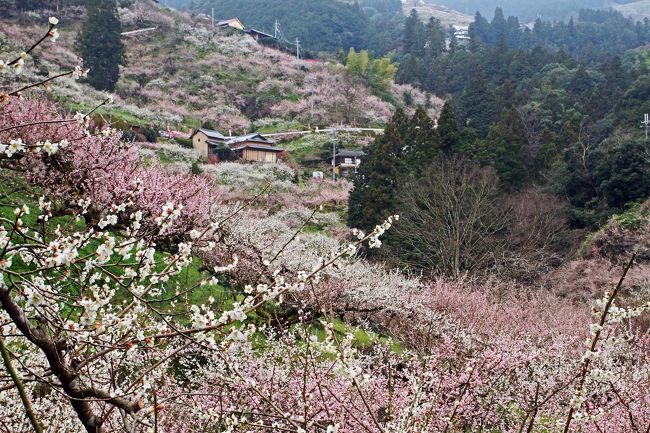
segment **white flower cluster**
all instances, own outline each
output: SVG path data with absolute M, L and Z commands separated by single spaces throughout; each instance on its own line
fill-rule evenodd
M 10 141 L 9 145 L 4 144 L 0 143 L 0 153 L 5 154 L 9 159 L 15 154 L 23 152 L 25 148 L 25 144 L 23 142 L 21 138 L 14 140 Z
M 369 248 L 380 248 L 382 244 L 380 238 L 385 232 L 387 230 L 391 228 L 394 221 L 399 221 L 399 215 L 395 215 L 389 217 L 383 224 L 377 225 L 369 237 Z
M 9 72 L 13 72 L 16 76 L 17 75 L 21 74 L 25 66 L 25 62 L 29 57 L 26 52 L 21 52 L 18 58 L 12 62 L 7 62 L 0 60 L 0 75 L 5 74 Z
M 18 75 L 22 73 L 25 66 L 25 62 L 29 57 L 28 53 L 23 51 L 16 60 L 12 61 L 5 61 L 0 59 L 0 75 L 6 74 L 9 70 L 15 74 Z M 47 38 L 53 43 L 57 41 L 60 36 L 60 34 L 56 28 L 59 21 L 56 17 L 50 17 L 49 19 L 50 29 L 47 34 Z
M 61 149 L 65 149 L 69 144 L 69 140 L 63 140 L 57 143 L 55 142 L 51 142 L 46 140 L 45 142 L 38 142 L 34 148 L 37 153 L 40 149 L 41 150 L 51 156 L 56 153 Z
M 81 78 L 87 78 L 88 74 L 90 70 L 87 68 L 81 68 L 83 67 L 77 65 L 71 74 L 73 79 L 77 80 Z
M 169 202 L 163 206 L 161 213 L 155 220 L 156 224 L 160 227 L 159 234 L 163 234 L 169 230 L 177 219 L 180 217 L 183 206 L 182 204 L 176 204 Z
M 54 142 L 47 140 L 38 142 L 34 145 L 28 147 L 20 138 L 10 141 L 8 145 L 0 143 L 0 154 L 4 154 L 6 157 L 10 158 L 17 154 L 20 154 L 29 149 L 34 153 L 43 152 L 50 156 L 55 154 L 61 149 L 66 148 L 69 144 L 68 140 L 63 140 L 59 142 Z
M 54 26 L 58 25 L 59 21 L 56 17 L 50 17 L 49 20 L 50 26 L 51 24 L 51 29 L 48 33 L 49 38 L 53 43 L 57 41 L 60 35 L 58 31 Z

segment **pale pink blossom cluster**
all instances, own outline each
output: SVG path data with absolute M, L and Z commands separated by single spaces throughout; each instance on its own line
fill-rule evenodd
M 121 203 L 131 199 L 134 207 L 143 212 L 146 224 L 151 224 L 162 206 L 168 202 L 184 203 L 185 208 L 183 216 L 176 226 L 180 230 L 187 230 L 189 226 L 205 224 L 209 215 L 210 200 L 214 197 L 213 182 L 208 177 L 194 176 L 187 173 L 174 173 L 158 166 L 146 166 L 142 163 L 136 145 L 121 144 L 117 135 L 107 127 L 98 134 L 88 134 L 81 123 L 74 121 L 55 123 L 62 118 L 54 105 L 41 99 L 29 100 L 14 100 L 0 108 L 0 130 L 13 125 L 28 125 L 21 128 L 0 132 L 0 141 L 11 136 L 23 143 L 38 143 L 39 137 L 48 137 L 60 147 L 68 147 L 55 165 L 33 156 L 21 162 L 30 169 L 32 181 L 42 185 L 51 194 L 70 201 L 85 198 L 92 200 L 93 208 L 88 215 L 93 216 L 114 203 Z M 48 153 L 46 146 L 47 140 L 42 146 L 43 152 Z M 137 192 L 132 195 L 137 182 Z

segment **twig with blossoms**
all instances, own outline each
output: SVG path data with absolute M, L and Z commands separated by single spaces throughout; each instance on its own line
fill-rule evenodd
M 618 283 L 611 293 L 607 293 L 604 301 L 600 305 L 601 311 L 595 310 L 596 313 L 600 313 L 598 323 L 591 326 L 592 338 L 588 349 L 583 358 L 578 381 L 574 391 L 574 396 L 570 406 L 564 426 L 563 432 L 568 433 L 576 411 L 583 405 L 585 398 L 583 394 L 588 372 L 593 361 L 598 355 L 598 344 L 604 328 L 606 324 L 616 298 L 623 286 L 624 281 L 636 258 L 636 253 L 634 253 L 625 267 Z
M 17 97 L 21 97 L 24 92 L 30 89 L 42 86 L 47 88 L 49 83 L 56 80 L 67 76 L 71 76 L 75 79 L 86 78 L 89 71 L 88 69 L 84 69 L 77 65 L 74 70 L 69 71 L 60 73 L 51 77 L 45 79 L 39 82 L 29 84 L 17 89 L 4 94 L 0 95 L 0 102 L 4 102 L 8 100 L 11 96 Z
M 0 74 L 4 73 L 7 68 L 12 68 L 15 74 L 20 74 L 24 68 L 25 62 L 31 52 L 48 39 L 55 43 L 58 38 L 59 33 L 56 27 L 59 21 L 56 17 L 50 17 L 49 20 L 50 27 L 45 35 L 31 46 L 28 50 L 21 52 L 20 55 L 13 60 L 6 63 L 0 60 Z M 75 80 L 87 76 L 89 70 L 78 66 L 73 70 L 61 73 L 38 82 L 26 85 L 18 89 L 0 94 L 0 103 L 4 103 L 11 97 L 20 97 L 24 91 L 37 87 L 43 86 L 47 88 L 48 83 L 57 79 L 68 76 L 72 76 Z
M 12 66 L 20 63 L 21 59 L 23 60 L 28 55 L 36 48 L 46 40 L 49 38 L 55 43 L 59 36 L 58 30 L 56 28 L 57 24 L 58 26 L 59 20 L 55 17 L 48 18 L 49 28 L 45 35 L 40 39 L 33 44 L 29 49 L 25 51 L 18 57 L 12 61 L 8 62 L 6 66 Z

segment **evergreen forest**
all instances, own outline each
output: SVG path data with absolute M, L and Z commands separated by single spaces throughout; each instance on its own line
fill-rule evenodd
M 536 193 L 548 194 L 564 206 L 556 223 L 567 228 L 543 246 L 564 249 L 576 230 L 597 230 L 609 217 L 638 205 L 650 195 L 649 149 L 639 122 L 650 109 L 650 55 L 641 48 L 650 42 L 650 22 L 634 22 L 613 11 L 582 10 L 575 21 L 551 23 L 538 20 L 532 29 L 522 27 L 516 17 L 506 18 L 499 7 L 490 22 L 479 13 L 469 28 L 470 40 L 462 44 L 434 19 L 424 24 L 415 11 L 406 19 L 402 39 L 397 79 L 447 99 L 436 125 L 419 109 L 412 117 L 398 111 L 387 127 L 385 135 L 370 145 L 368 163 L 361 170 L 350 198 L 349 226 L 369 229 L 379 222 L 378 216 L 407 206 L 407 214 L 421 211 L 423 220 L 403 222 L 410 228 L 394 235 L 395 250 L 389 256 L 410 264 L 453 274 L 477 268 L 498 266 L 499 259 L 468 258 L 451 268 L 443 262 L 451 239 L 423 240 L 437 220 L 424 196 L 431 196 L 444 182 L 431 183 L 431 175 L 447 180 L 454 172 L 470 170 L 472 175 L 457 181 L 477 188 L 475 176 L 491 171 L 489 200 L 498 202 L 503 214 L 472 223 L 489 245 L 481 247 L 465 245 L 466 250 L 514 251 L 515 226 L 516 200 L 532 200 Z M 432 262 L 431 256 L 441 256 L 441 263 Z M 502 225 L 492 226 L 495 219 L 503 218 Z

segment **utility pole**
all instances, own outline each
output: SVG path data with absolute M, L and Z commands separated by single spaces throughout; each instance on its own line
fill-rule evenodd
M 314 100 L 313 96 L 316 89 L 315 88 L 315 81 L 313 77 L 306 78 L 309 85 L 309 88 L 308 88 L 310 96 L 310 119 L 309 126 L 311 129 L 311 124 L 313 121 L 314 104 Z
M 274 36 L 277 41 L 277 39 L 279 34 L 280 28 L 280 26 L 278 21 L 276 18 L 274 28 Z
M 333 143 L 332 148 L 332 179 L 335 183 L 336 179 L 336 162 L 337 140 L 337 132 L 336 128 L 332 128 L 332 134 L 333 138 L 332 143 Z
M 313 92 L 314 94 L 314 90 L 312 87 L 310 90 L 310 128 L 313 121 L 314 103 Z
M 645 137 L 646 143 L 648 140 L 650 125 L 650 117 L 648 113 L 645 113 L 644 116 L 644 120 L 641 122 L 642 126 L 640 127 L 645 129 Z
M 296 56 L 297 60 L 300 60 L 300 42 L 298 38 L 296 38 Z
M 211 20 L 212 30 L 214 33 L 215 23 L 214 12 L 214 8 L 212 8 L 211 11 Z

